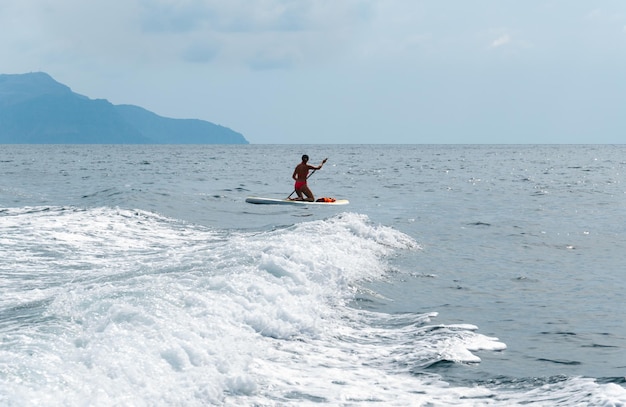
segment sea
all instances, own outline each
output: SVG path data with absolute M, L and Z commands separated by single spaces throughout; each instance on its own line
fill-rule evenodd
M 0 406 L 626 406 L 626 145 L 396 145 L 1 145 L 0 150 Z M 292 171 L 306 153 L 314 166 L 327 156 L 328 162 L 308 179 L 315 196 L 349 199 L 348 206 L 256 205 L 244 202 L 247 196 L 286 198 L 293 190 Z

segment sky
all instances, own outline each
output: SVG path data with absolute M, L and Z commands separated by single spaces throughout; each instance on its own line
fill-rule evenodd
M 455 0 L 0 0 L 0 73 L 45 72 L 77 93 L 96 99 L 106 99 L 115 104 L 135 104 L 166 117 L 203 119 L 242 133 L 251 144 L 457 144 L 596 143 L 623 144 L 626 140 L 626 1 L 622 0 Z

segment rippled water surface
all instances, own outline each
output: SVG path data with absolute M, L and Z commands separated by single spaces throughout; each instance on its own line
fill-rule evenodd
M 625 405 L 626 305 L 625 301 L 626 201 L 624 146 L 421 146 L 347 145 L 273 146 L 3 146 L 0 155 L 0 405 L 291 405 L 314 404 L 351 405 Z M 245 204 L 246 196 L 286 197 L 292 190 L 291 172 L 305 152 L 314 164 L 328 156 L 329 162 L 308 181 L 316 195 L 350 199 L 348 207 L 300 207 Z

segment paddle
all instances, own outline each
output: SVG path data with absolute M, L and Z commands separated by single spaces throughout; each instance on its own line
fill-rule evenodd
M 306 179 L 310 178 L 317 170 L 315 169 L 309 174 L 308 174 Z M 290 199 L 292 195 L 296 192 L 295 188 L 294 191 L 286 198 L 289 199 Z M 329 159 L 327 158 L 325 158 L 322 163 L 323 165 Z

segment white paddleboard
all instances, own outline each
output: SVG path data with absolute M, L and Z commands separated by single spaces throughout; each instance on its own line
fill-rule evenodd
M 281 199 L 258 197 L 249 197 L 245 199 L 247 203 L 258 204 L 272 204 L 295 205 L 345 205 L 349 203 L 349 201 L 344 199 L 338 199 L 334 202 L 321 202 L 299 201 L 287 199 Z

